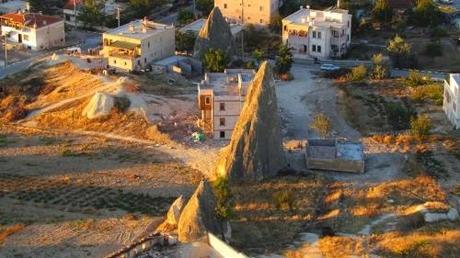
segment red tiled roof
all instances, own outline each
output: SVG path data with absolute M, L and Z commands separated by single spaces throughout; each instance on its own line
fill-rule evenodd
M 60 17 L 44 15 L 36 13 L 10 13 L 0 16 L 0 19 L 9 21 L 10 22 L 18 24 L 22 26 L 29 27 L 33 27 L 35 24 L 37 28 L 38 28 L 61 21 L 62 20 Z
M 83 0 L 67 0 L 67 1 L 63 8 L 66 9 L 68 9 L 73 10 L 74 8 L 74 3 L 78 6 L 82 4 Z

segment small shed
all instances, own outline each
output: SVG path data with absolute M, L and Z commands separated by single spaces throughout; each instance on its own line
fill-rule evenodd
M 363 147 L 362 143 L 332 139 L 308 139 L 305 156 L 307 169 L 312 169 L 333 171 L 346 172 L 363 173 L 365 170 L 365 161 Z

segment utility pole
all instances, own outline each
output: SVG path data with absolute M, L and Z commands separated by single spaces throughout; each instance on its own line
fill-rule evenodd
M 117 15 L 118 27 L 120 27 L 120 22 L 121 18 L 120 13 L 120 8 L 117 4 Z
M 4 66 L 6 69 L 8 60 L 7 45 L 7 39 L 8 33 L 5 33 L 4 47 L 5 55 Z
M 242 57 L 242 61 L 244 61 L 244 0 L 241 0 L 241 24 L 242 28 L 241 39 L 241 45 Z
M 76 30 L 77 26 L 77 15 L 76 8 L 77 10 L 76 5 L 76 0 L 73 0 L 74 10 L 74 25 Z

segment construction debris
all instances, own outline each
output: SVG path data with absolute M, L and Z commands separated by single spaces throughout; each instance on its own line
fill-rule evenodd
M 272 69 L 268 62 L 264 62 L 261 66 L 248 90 L 248 94 L 239 119 L 234 129 L 230 144 L 221 154 L 217 167 L 217 174 L 221 176 L 227 176 L 231 181 L 260 180 L 277 175 L 278 171 L 287 166 L 286 160 L 282 145 L 280 126 L 280 120 L 278 114 L 278 108 Z

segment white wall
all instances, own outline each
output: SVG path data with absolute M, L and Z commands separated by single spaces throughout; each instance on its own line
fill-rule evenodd
M 49 48 L 57 47 L 65 45 L 65 36 L 64 23 L 65 22 L 61 21 L 47 26 L 41 27 L 36 29 L 32 28 L 14 29 L 16 28 L 6 26 L 2 26 L 2 35 L 5 35 L 7 33 L 12 33 L 9 39 L 15 42 L 19 42 L 19 34 L 22 35 L 22 44 L 29 47 L 33 50 L 39 50 Z
M 444 93 L 443 108 L 446 115 L 449 120 L 456 128 L 460 128 L 460 106 L 459 108 L 460 100 L 460 96 L 459 91 L 460 91 L 458 82 L 455 79 L 455 75 L 451 73 L 449 81 L 445 81 L 444 86 Z

